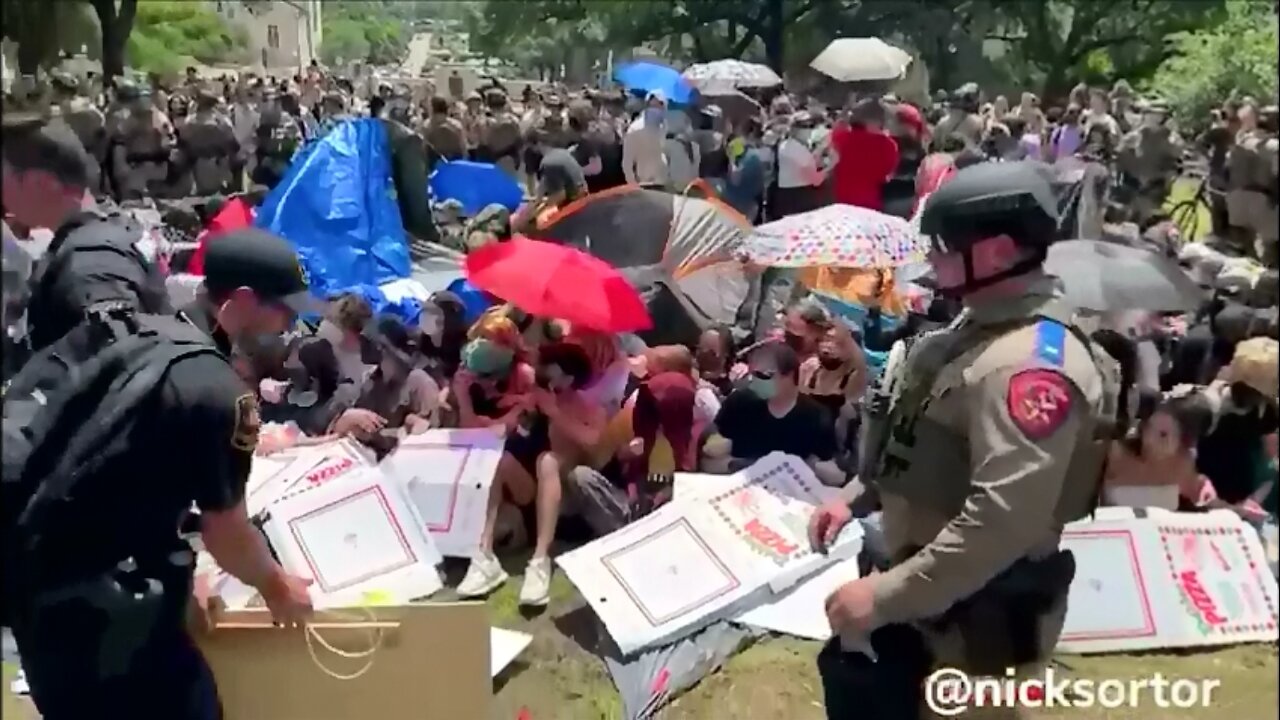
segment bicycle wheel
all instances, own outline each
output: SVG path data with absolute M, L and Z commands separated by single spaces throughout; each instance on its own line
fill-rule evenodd
M 1181 201 L 1173 206 L 1169 211 L 1169 217 L 1177 228 L 1183 241 L 1188 242 L 1197 240 L 1209 231 L 1210 208 L 1202 198 L 1198 197 Z

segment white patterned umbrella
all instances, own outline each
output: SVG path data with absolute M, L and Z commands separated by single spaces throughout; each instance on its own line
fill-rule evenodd
M 811 68 L 840 82 L 891 80 L 901 78 L 912 59 L 908 53 L 877 38 L 838 38 L 830 43 L 810 64 Z
M 834 204 L 811 211 L 791 216 L 756 227 L 744 245 L 744 255 L 755 264 L 768 267 L 827 267 L 896 269 L 924 261 L 929 249 L 928 241 L 904 219 L 857 206 Z
M 726 84 L 736 88 L 764 88 L 780 85 L 784 82 L 773 70 L 764 65 L 732 59 L 724 59 L 711 62 L 692 65 L 683 73 L 683 77 L 699 88 L 708 84 Z

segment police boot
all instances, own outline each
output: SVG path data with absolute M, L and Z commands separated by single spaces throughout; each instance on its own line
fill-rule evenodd
M 862 653 L 843 651 L 838 636 L 831 639 L 819 654 L 817 664 L 823 687 L 824 701 L 828 720 L 911 720 L 922 717 L 923 683 L 931 665 L 930 655 L 921 634 L 914 628 L 904 625 L 891 625 L 872 632 L 870 642 L 878 658 L 873 661 Z

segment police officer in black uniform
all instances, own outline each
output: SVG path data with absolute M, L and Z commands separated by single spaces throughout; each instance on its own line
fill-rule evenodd
M 206 282 L 196 304 L 173 317 L 135 316 L 131 321 L 143 327 L 173 325 L 169 332 L 205 346 L 172 362 L 152 393 L 139 399 L 126 435 L 100 462 L 83 465 L 36 524 L 20 524 L 17 536 L 23 549 L 14 631 L 35 702 L 45 720 L 121 717 L 215 720 L 222 715 L 213 678 L 189 632 L 195 554 L 178 533 L 193 504 L 198 508 L 202 543 L 221 568 L 258 590 L 278 624 L 299 625 L 310 616 L 309 580 L 288 575 L 277 563 L 246 512 L 244 492 L 260 426 L 257 396 L 231 366 L 230 359 L 249 339 L 281 335 L 311 300 L 292 246 L 282 239 L 252 228 L 220 238 L 210 245 L 206 261 Z M 91 420 L 77 424 L 64 444 L 71 448 Z M 43 488 L 63 481 L 57 471 L 41 475 Z M 10 433 L 10 399 L 6 397 L 6 443 Z M 102 407 L 82 408 L 91 419 Z M 62 437 L 44 444 L 56 448 Z M 31 366 L 48 359 L 38 354 Z

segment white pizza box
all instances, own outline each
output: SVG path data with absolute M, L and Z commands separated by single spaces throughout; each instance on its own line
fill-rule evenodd
M 373 466 L 373 455 L 355 440 L 343 438 L 320 444 L 301 446 L 264 456 L 255 456 L 246 488 L 246 505 L 250 516 L 256 516 L 281 499 L 318 486 L 352 471 Z
M 1277 582 L 1268 565 L 1257 531 L 1228 509 L 1204 513 L 1176 513 L 1160 509 L 1100 508 L 1092 520 L 1072 523 L 1064 530 L 1062 547 L 1074 552 L 1077 570 L 1070 588 L 1066 621 L 1057 650 L 1077 654 L 1277 641 Z
M 490 491 L 504 447 L 503 436 L 491 430 L 482 428 L 465 430 L 431 430 L 403 438 L 398 446 L 379 464 L 385 474 L 393 479 L 413 509 L 424 532 L 429 533 L 442 554 L 453 557 L 472 557 L 479 547 Z
M 556 559 L 568 578 L 578 587 L 624 654 L 682 637 L 718 619 L 728 617 L 773 595 L 772 582 L 785 587 L 833 562 L 854 556 L 860 546 L 860 525 L 851 523 L 826 556 L 812 551 L 807 538 L 808 518 L 821 500 L 815 489 L 821 484 L 802 460 L 776 452 L 737 474 L 716 493 L 672 502 L 643 519 Z
M 270 506 L 263 528 L 283 567 L 291 573 L 314 579 L 311 591 L 317 608 L 348 607 L 371 604 L 403 604 L 432 594 L 443 587 L 437 566 L 442 559 L 429 534 L 422 531 L 416 516 L 393 481 L 377 468 L 362 468 L 304 492 L 287 497 Z
M 739 614 L 734 620 L 739 623 L 765 630 L 823 642 L 830 638 L 832 633 L 825 609 L 825 600 L 841 586 L 860 577 L 858 561 L 855 556 L 831 564 L 782 593 L 766 598 L 758 605 Z

